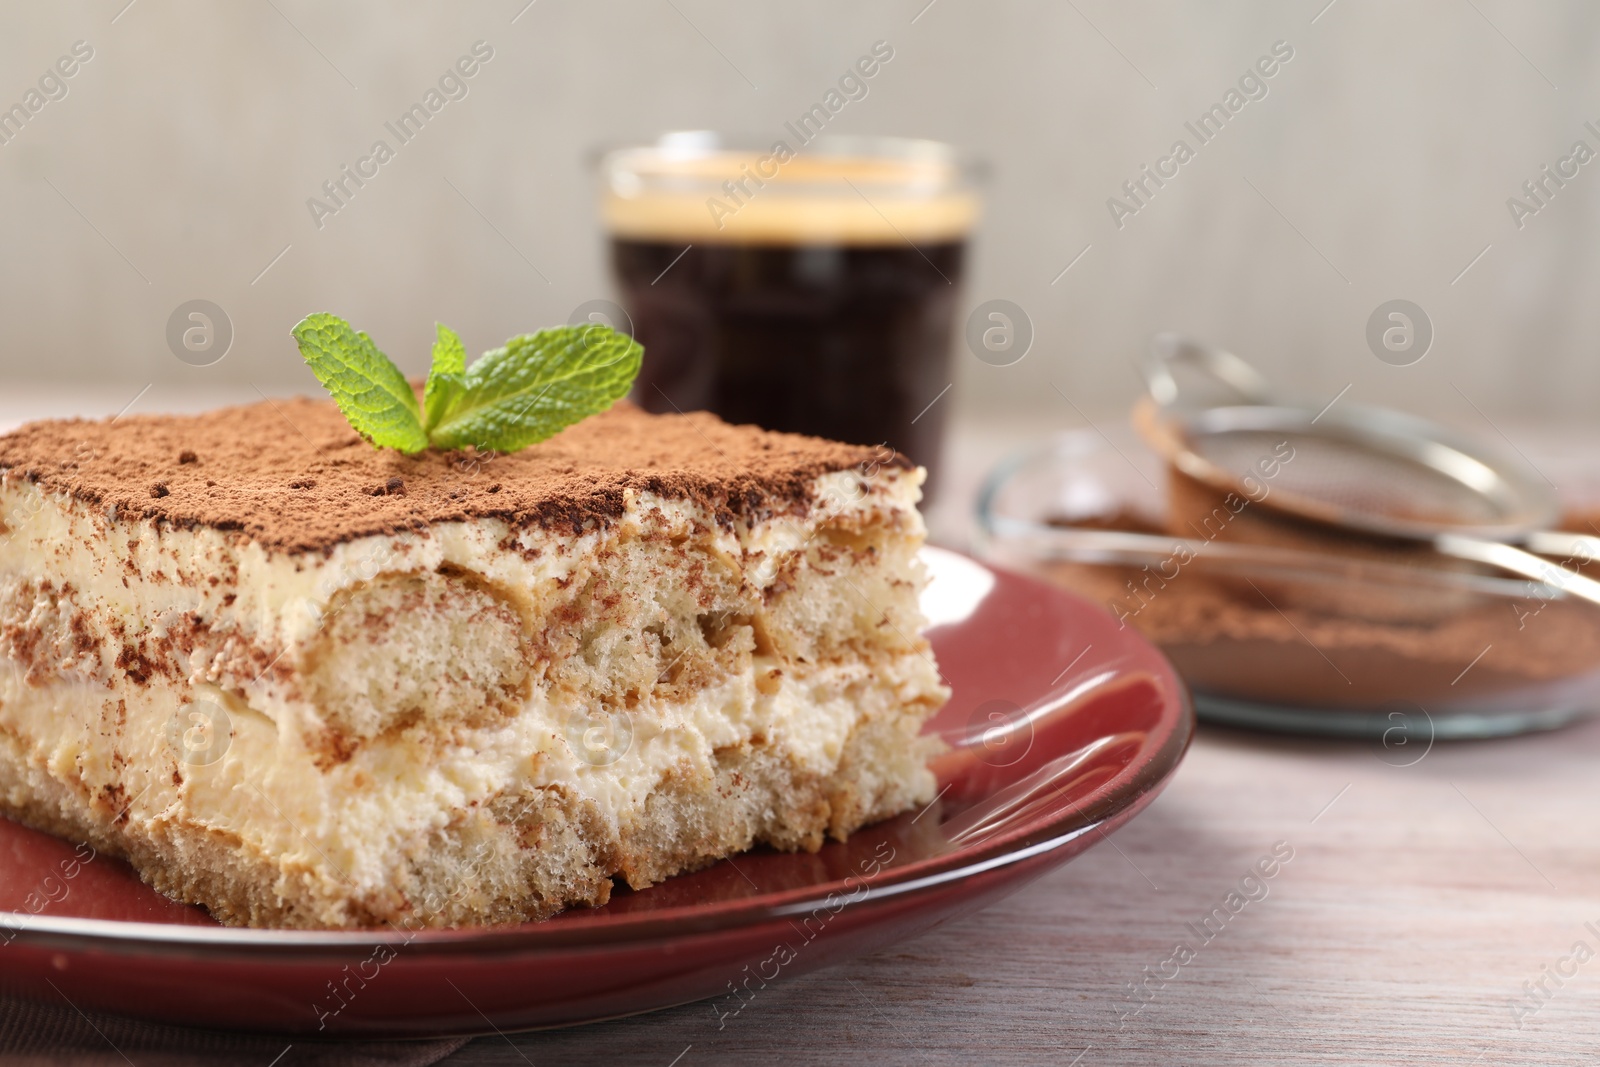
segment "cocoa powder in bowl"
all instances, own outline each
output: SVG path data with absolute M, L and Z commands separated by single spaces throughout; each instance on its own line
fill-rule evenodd
M 1246 572 L 1214 565 L 1203 553 L 1158 575 L 1148 568 L 1053 561 L 1033 564 L 1049 578 L 1104 605 L 1159 646 L 1197 693 L 1252 703 L 1369 713 L 1404 702 L 1434 714 L 1495 708 L 1524 709 L 1546 705 L 1553 699 L 1579 699 L 1600 689 L 1600 608 L 1570 599 L 1550 599 L 1530 582 L 1475 583 L 1435 555 L 1410 585 L 1376 574 L 1370 554 L 1356 553 L 1320 572 Z M 1074 518 L 1054 525 L 1160 533 L 1166 524 L 1128 513 L 1087 520 Z M 1389 566 L 1404 558 L 1421 571 L 1424 561 L 1406 546 L 1380 560 Z M 1575 516 L 1566 528 L 1589 532 L 1588 516 Z

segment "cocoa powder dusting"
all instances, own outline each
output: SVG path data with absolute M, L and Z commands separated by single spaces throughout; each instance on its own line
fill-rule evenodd
M 354 432 L 331 401 L 296 398 L 222 409 L 196 416 L 138 415 L 111 420 L 53 420 L 30 424 L 0 438 L 0 471 L 95 505 L 114 507 L 118 519 L 150 519 L 179 528 L 208 527 L 241 533 L 267 548 L 289 552 L 319 551 L 358 537 L 422 528 L 435 523 L 491 518 L 575 534 L 620 516 L 628 489 L 706 505 L 722 523 L 805 509 L 819 474 L 884 464 L 877 449 L 728 424 L 708 413 L 651 416 L 626 401 L 518 454 L 428 451 L 412 456 L 375 448 Z M 891 464 L 908 469 L 913 465 L 897 455 Z

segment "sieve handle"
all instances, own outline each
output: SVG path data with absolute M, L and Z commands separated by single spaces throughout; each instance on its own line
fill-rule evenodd
M 1528 535 L 1523 544 L 1529 551 L 1545 556 L 1551 556 L 1586 564 L 1600 560 L 1600 537 L 1564 531 L 1538 531 Z
M 1181 400 L 1181 390 L 1171 368 L 1176 365 L 1193 366 L 1239 395 L 1246 404 L 1261 404 L 1269 402 L 1272 392 L 1269 381 L 1248 362 L 1230 352 L 1172 333 L 1160 333 L 1152 338 L 1138 367 L 1151 396 L 1161 408 L 1171 408 Z
M 1436 550 L 1452 557 L 1491 565 L 1536 581 L 1542 582 L 1571 595 L 1600 605 L 1600 582 L 1566 569 L 1525 549 L 1508 544 L 1445 533 L 1435 538 L 1433 543 Z

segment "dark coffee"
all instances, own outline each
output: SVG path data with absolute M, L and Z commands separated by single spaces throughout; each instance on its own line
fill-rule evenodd
M 936 473 L 942 425 L 950 406 L 952 331 L 966 239 L 975 224 L 979 205 L 969 172 L 952 148 L 931 142 L 882 138 L 804 137 L 796 144 L 731 147 L 714 135 L 697 133 L 665 136 L 654 148 L 621 149 L 605 157 L 602 210 L 611 240 L 612 267 L 645 357 L 634 398 L 653 412 L 709 410 L 731 421 L 893 449 Z
M 645 356 L 634 398 L 651 411 L 708 409 L 727 419 L 862 444 L 883 444 L 932 469 L 936 465 L 944 416 L 950 405 L 940 394 L 950 385 L 951 330 L 964 255 L 963 242 L 881 244 L 695 243 L 614 238 L 612 265 Z

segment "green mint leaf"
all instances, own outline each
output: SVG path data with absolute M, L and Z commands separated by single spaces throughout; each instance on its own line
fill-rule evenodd
M 327 313 L 314 313 L 301 321 L 292 332 L 306 361 L 355 430 L 375 445 L 413 454 L 428 447 L 428 437 L 423 428 L 416 396 L 400 370 L 379 350 L 365 333 L 355 331 L 345 320 Z
M 436 323 L 437 338 L 432 349 L 432 364 L 425 388 L 424 403 L 424 428 L 431 430 L 464 390 L 464 376 L 466 368 L 466 358 L 464 346 L 458 335 L 442 323 Z
M 502 347 L 488 352 L 466 371 L 463 391 L 442 412 L 427 436 L 436 448 L 478 448 L 511 453 L 550 437 L 564 428 L 605 409 L 626 394 L 638 372 L 643 349 L 634 339 L 597 324 L 558 327 L 512 338 Z

